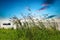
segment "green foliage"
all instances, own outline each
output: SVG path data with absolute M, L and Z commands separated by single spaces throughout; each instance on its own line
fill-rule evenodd
M 0 29 L 0 40 L 60 40 L 60 31 L 56 30 L 46 29 L 42 30 L 44 29 L 40 29 L 37 27 L 33 27 L 31 28 L 23 29 L 25 28 L 16 30 L 8 29 Z
M 32 18 L 30 17 L 29 17 L 32 22 L 28 21 L 30 22 L 25 21 L 25 23 L 22 23 L 25 25 L 22 25 L 22 24 L 20 20 L 18 18 L 14 17 L 15 20 L 16 18 L 15 22 L 13 19 L 13 23 L 16 25 L 17 29 L 14 30 L 13 28 L 11 29 L 3 29 L 5 28 L 1 29 L 0 30 L 0 40 L 60 40 L 60 31 L 58 29 L 57 31 L 58 24 L 55 22 L 51 23 L 53 24 L 51 25 L 50 21 L 47 20 L 47 21 L 49 25 L 48 27 L 52 28 L 51 29 L 44 27 L 46 26 L 42 23 L 44 22 L 38 21 L 38 25 L 36 25 L 36 24 Z
M 17 40 L 17 35 L 16 30 L 8 29 L 0 29 L 0 40 Z

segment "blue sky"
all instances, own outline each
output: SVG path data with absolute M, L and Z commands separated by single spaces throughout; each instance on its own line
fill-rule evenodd
M 0 18 L 12 18 L 10 17 L 17 16 L 19 18 L 21 18 L 21 13 L 25 14 L 23 15 L 28 15 L 29 11 L 25 9 L 27 8 L 25 7 L 29 7 L 31 9 L 32 13 L 32 15 L 36 16 L 36 17 L 40 16 L 44 16 L 44 14 L 53 15 L 58 15 L 55 17 L 60 17 L 60 0 L 57 0 L 53 3 L 55 4 L 53 4 L 48 8 L 39 12 L 37 12 L 35 11 L 42 7 L 41 4 L 45 1 L 43 0 L 0 0 Z

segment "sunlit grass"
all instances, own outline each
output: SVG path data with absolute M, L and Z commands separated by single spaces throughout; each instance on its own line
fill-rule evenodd
M 11 28 L 13 29 L 0 29 L 0 40 L 60 40 L 60 31 L 57 29 L 58 25 L 56 22 L 51 23 L 49 20 L 46 20 L 48 23 L 49 24 L 45 25 L 44 24 L 41 19 L 41 22 L 40 20 L 38 21 L 37 22 L 38 25 L 36 25 L 35 21 L 30 17 L 28 18 L 31 20 L 27 22 L 26 20 L 23 24 L 23 26 L 21 22 L 18 18 L 15 18 L 17 20 L 13 21 L 15 20 L 11 21 L 15 24 L 17 28 L 15 29 Z M 48 25 L 47 29 L 46 27 Z M 55 21 L 55 20 L 54 19 L 54 21 Z M 52 24 L 52 25 L 51 26 L 51 24 Z M 14 18 L 13 18 L 13 19 L 14 19 Z
M 33 27 L 31 28 L 23 29 L 25 28 L 16 30 L 12 29 L 14 30 L 10 29 L 0 29 L 0 40 L 60 40 L 60 31 L 57 30 L 45 29 L 44 30 L 37 27 Z

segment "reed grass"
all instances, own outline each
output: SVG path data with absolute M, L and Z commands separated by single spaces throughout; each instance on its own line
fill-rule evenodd
M 59 30 L 57 30 L 58 24 L 54 21 L 51 26 L 51 22 L 49 20 L 47 20 L 48 23 L 47 25 L 49 24 L 49 26 L 48 27 L 50 27 L 52 29 L 46 28 L 46 26 L 44 24 L 41 19 L 41 21 L 40 20 L 37 20 L 37 23 L 38 25 L 36 25 L 36 23 L 34 20 L 31 16 L 28 16 L 29 17 L 30 21 L 26 21 L 26 19 L 24 18 L 25 19 L 25 22 L 24 21 L 22 26 L 22 22 L 17 17 L 13 17 L 13 19 L 16 19 L 12 21 L 16 25 L 17 29 L 14 30 L 14 29 L 0 29 L 0 40 L 60 40 L 60 31 Z M 17 29 L 18 29 L 18 30 Z

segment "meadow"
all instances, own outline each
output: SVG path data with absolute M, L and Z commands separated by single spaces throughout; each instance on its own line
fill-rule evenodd
M 24 29 L 26 28 L 16 30 L 12 29 L 0 29 L 0 40 L 60 40 L 60 31 L 56 30 L 48 29 L 41 29 L 37 27 L 31 27 L 33 28 L 28 29 L 30 28 Z
M 55 20 L 53 19 L 54 22 L 52 23 L 49 20 L 46 20 L 48 24 L 45 26 L 41 19 L 41 21 L 40 20 L 39 21 L 37 21 L 37 23 L 35 23 L 35 21 L 31 17 L 29 17 L 30 21 L 27 22 L 25 19 L 25 22 L 23 23 L 23 26 L 20 20 L 20 19 L 17 18 L 17 17 L 13 17 L 13 19 L 15 19 L 15 20 L 12 20 L 12 22 L 16 25 L 16 29 L 11 28 L 11 29 L 4 29 L 4 28 L 0 29 L 0 40 L 60 40 L 60 31 L 57 29 L 58 28 L 58 24 L 55 22 Z M 37 26 L 36 24 L 38 24 Z M 51 25 L 52 24 L 52 25 Z M 48 26 L 47 25 L 48 25 Z M 46 26 L 47 26 L 47 27 Z

